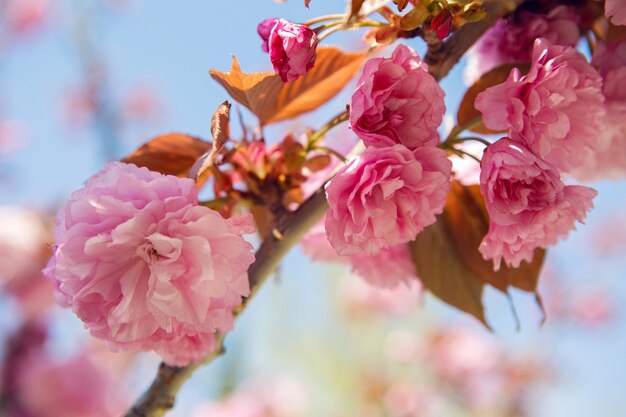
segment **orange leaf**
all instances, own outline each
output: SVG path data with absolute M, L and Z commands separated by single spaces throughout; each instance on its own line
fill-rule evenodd
M 233 56 L 233 61 L 230 72 L 226 73 L 211 69 L 210 74 L 231 96 L 234 99 L 249 109 L 261 120 L 265 120 L 274 107 L 277 96 L 282 87 L 282 82 L 279 76 L 273 73 L 269 72 L 252 73 L 248 74 L 242 72 L 237 59 Z
M 122 160 L 122 162 L 131 163 L 163 174 L 180 176 L 181 177 L 187 176 L 189 169 L 193 166 L 197 159 L 211 148 L 211 143 L 185 134 L 177 133 L 171 133 L 157 137 L 146 143 Z
M 489 71 L 481 76 L 466 92 L 461 102 L 457 115 L 458 126 L 462 126 L 476 118 L 482 116 L 481 112 L 475 108 L 474 103 L 478 94 L 490 87 L 503 83 L 508 77 L 512 69 L 518 67 L 522 73 L 527 73 L 530 67 L 529 63 L 515 63 L 511 64 L 503 64 Z M 481 123 L 471 129 L 473 132 L 487 134 L 500 133 L 487 128 Z
M 338 94 L 360 68 L 365 58 L 365 53 L 345 53 L 334 47 L 318 47 L 316 57 L 316 63 L 313 69 L 304 76 L 292 82 L 282 83 L 278 75 L 266 72 L 246 74 L 241 72 L 238 62 L 234 57 L 230 73 L 225 73 L 215 70 L 211 70 L 211 76 L 236 100 L 251 110 L 259 119 L 261 126 L 292 118 L 302 114 L 316 109 Z

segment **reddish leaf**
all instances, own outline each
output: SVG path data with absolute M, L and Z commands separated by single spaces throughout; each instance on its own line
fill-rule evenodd
M 504 64 L 493 69 L 482 75 L 466 92 L 461 102 L 457 115 L 458 126 L 462 126 L 476 118 L 482 116 L 481 112 L 474 107 L 474 103 L 477 95 L 488 88 L 502 83 L 508 78 L 509 74 L 513 68 L 519 68 L 522 73 L 527 73 L 530 67 L 529 63 L 516 63 L 512 64 Z M 474 127 L 471 130 L 477 133 L 489 134 L 498 132 L 488 129 L 482 123 Z
M 504 265 L 496 273 L 493 269 L 493 263 L 483 259 L 478 248 L 489 227 L 489 219 L 479 186 L 465 186 L 453 180 L 444 211 L 438 218 L 435 224 L 425 229 L 409 246 L 419 275 L 427 289 L 443 301 L 474 316 L 485 324 L 484 309 L 481 302 L 482 289 L 486 283 L 503 292 L 507 292 L 510 286 L 533 293 L 540 299 L 536 292 L 538 280 L 545 255 L 545 249 L 536 249 L 532 263 L 523 262 L 519 268 L 510 268 Z
M 211 143 L 205 141 L 188 135 L 177 133 L 171 133 L 157 137 L 146 143 L 122 160 L 122 162 L 131 163 L 164 174 L 184 177 L 197 160 L 206 152 L 211 148 Z
M 365 53 L 345 53 L 334 47 L 319 47 L 317 51 L 316 63 L 313 69 L 304 76 L 295 81 L 283 84 L 279 76 L 272 73 L 254 73 L 248 74 L 242 73 L 236 59 L 233 60 L 233 65 L 229 74 L 211 69 L 211 76 L 226 89 L 233 98 L 251 110 L 259 119 L 260 123 L 264 125 L 293 118 L 299 115 L 316 109 L 338 94 L 360 68 L 365 58 Z
M 469 272 L 456 253 L 445 219 L 445 215 L 441 215 L 436 223 L 428 227 L 420 233 L 414 241 L 409 244 L 409 249 L 416 266 L 417 273 L 426 289 L 446 303 L 472 315 L 488 327 L 482 302 L 483 283 Z
M 519 268 L 509 268 L 503 263 L 499 271 L 493 271 L 493 261 L 486 261 L 478 251 L 479 246 L 489 227 L 489 218 L 479 186 L 477 185 L 467 187 L 454 180 L 447 198 L 445 212 L 457 253 L 465 265 L 477 278 L 503 292 L 507 292 L 509 285 L 530 292 L 535 292 L 540 273 L 545 255 L 545 250 L 540 248 L 535 251 L 532 262 L 522 262 Z

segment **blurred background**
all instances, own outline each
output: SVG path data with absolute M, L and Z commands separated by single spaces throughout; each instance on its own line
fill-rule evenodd
M 71 192 L 109 160 L 118 159 L 156 135 L 177 131 L 209 139 L 211 114 L 229 96 L 208 75 L 210 67 L 227 71 L 234 53 L 246 72 L 272 70 L 266 54 L 262 53 L 256 27 L 261 20 L 273 16 L 301 22 L 319 15 L 344 12 L 343 1 L 313 0 L 308 11 L 300 1 L 242 0 L 237 2 L 138 0 L 0 0 L 0 305 L 0 417 L 119 416 L 149 384 L 160 360 L 153 354 L 112 353 L 87 335 L 76 316 L 54 305 L 51 285 L 38 273 L 48 257 L 53 214 Z M 511 298 L 489 291 L 484 295 L 493 332 L 421 291 L 420 285 L 394 290 L 374 289 L 352 275 L 347 265 L 313 263 L 297 247 L 239 320 L 226 341 L 227 354 L 195 374 L 182 391 L 172 416 L 261 417 L 334 416 L 526 416 L 549 417 L 626 416 L 626 323 L 623 306 L 626 295 L 626 214 L 623 209 L 626 181 L 591 183 L 600 192 L 586 224 L 549 252 L 540 285 L 547 317 L 542 326 L 542 313 L 532 296 L 512 291 Z M 280 140 L 287 129 L 300 136 L 307 127 L 317 128 L 346 105 L 351 87 L 320 110 L 297 121 L 274 125 L 264 131 L 267 141 Z M 449 112 L 454 115 L 464 90 L 463 62 L 442 83 Z M 345 49 L 360 50 L 362 31 L 333 35 L 329 42 Z M 336 129 L 331 138 L 339 143 L 356 140 L 347 129 Z M 410 45 L 422 53 L 425 47 L 416 39 Z M 255 119 L 242 108 L 243 117 L 251 126 Z M 519 331 L 510 304 L 514 303 L 520 322 Z

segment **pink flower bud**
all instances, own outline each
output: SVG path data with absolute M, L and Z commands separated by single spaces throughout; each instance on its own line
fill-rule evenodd
M 269 53 L 269 48 L 268 44 L 272 28 L 273 28 L 277 21 L 277 18 L 268 18 L 259 23 L 257 27 L 257 32 L 262 39 L 263 43 L 262 42 L 261 48 L 264 52 Z
M 306 74 L 314 65 L 316 48 L 318 41 L 316 33 L 307 26 L 291 23 L 284 19 L 278 19 L 272 28 L 268 41 L 268 47 L 271 61 L 275 72 L 280 75 L 281 79 L 285 82 L 292 81 Z M 268 23 L 262 30 L 266 30 Z

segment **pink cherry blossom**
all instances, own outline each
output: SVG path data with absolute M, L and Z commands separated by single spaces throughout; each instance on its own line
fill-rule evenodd
M 257 32 L 261 38 L 263 43 L 262 42 L 261 48 L 265 53 L 269 53 L 269 46 L 268 44 L 272 28 L 273 28 L 276 23 L 278 19 L 274 18 L 268 18 L 259 23 L 257 27 Z
M 626 178 L 626 43 L 609 44 L 598 41 L 592 62 L 598 69 L 604 80 L 603 91 L 606 101 L 606 109 L 607 113 L 604 130 L 600 134 L 600 140 L 605 146 L 588 156 L 584 163 L 572 172 L 577 179 L 587 181 L 605 179 L 619 179 Z
M 604 128 L 606 113 L 602 91 L 602 79 L 599 74 L 586 60 L 584 56 L 572 48 L 554 45 L 544 39 L 539 39 L 535 42 L 531 68 L 527 75 L 521 77 L 520 70 L 514 69 L 504 83 L 491 87 L 477 96 L 475 104 L 476 108 L 482 112 L 485 125 L 494 130 L 509 130 L 509 136 L 527 147 L 538 156 L 554 165 L 560 170 L 569 171 L 583 164 L 590 154 L 607 146 L 600 138 L 600 134 Z
M 164 175 L 128 164 L 114 162 L 109 164 L 70 197 L 65 208 L 60 210 L 55 231 L 56 249 L 45 271 L 55 284 L 63 305 L 70 306 L 94 336 L 108 341 L 111 348 L 137 351 L 154 350 L 172 365 L 184 365 L 200 359 L 214 348 L 214 332 L 226 332 L 233 327 L 232 308 L 241 304 L 242 297 L 249 294 L 247 269 L 254 259 L 251 245 L 242 238 L 243 233 L 251 233 L 254 229 L 250 215 L 225 219 L 216 212 L 198 205 L 197 190 L 193 180 Z
M 411 149 L 426 145 L 438 144 L 439 138 L 437 129 L 441 125 L 445 111 L 444 93 L 433 76 L 428 73 L 428 68 L 413 49 L 404 45 L 398 45 L 390 58 L 373 58 L 366 62 L 356 90 L 352 97 L 350 105 L 350 124 L 352 129 L 364 142 L 367 146 L 391 146 L 395 144 L 402 144 Z
M 605 12 L 606 16 L 610 18 L 611 22 L 616 25 L 626 25 L 626 3 L 622 0 L 605 0 Z
M 359 157 L 342 168 L 326 187 L 327 198 L 330 206 L 326 219 L 326 231 L 330 242 L 340 255 L 377 254 L 383 248 L 388 248 L 411 241 L 425 227 L 435 222 L 435 215 L 442 212 L 450 182 L 451 164 L 444 151 L 436 147 L 422 147 L 413 152 L 401 144 L 384 148 L 369 147 Z
M 316 33 L 307 26 L 291 23 L 284 19 L 278 19 L 273 26 L 268 41 L 268 48 L 272 64 L 275 72 L 280 75 L 283 82 L 293 81 L 304 75 L 313 68 L 315 61 L 315 54 L 318 41 Z M 269 23 L 262 28 L 264 32 Z
M 464 75 L 467 83 L 471 84 L 481 75 L 498 66 L 506 63 L 527 62 L 531 59 L 534 41 L 538 38 L 543 38 L 554 44 L 575 47 L 580 38 L 580 31 L 578 27 L 579 16 L 572 8 L 564 6 L 557 6 L 545 14 L 539 14 L 524 10 L 506 18 L 498 20 L 479 40 L 469 51 L 468 60 Z
M 494 260 L 494 269 L 498 270 L 503 258 L 508 265 L 518 267 L 522 260 L 530 261 L 536 248 L 555 244 L 558 240 L 566 237 L 575 226 L 576 221 L 583 222 L 587 212 L 593 207 L 592 200 L 598 193 L 590 187 L 564 185 L 556 168 L 537 157 L 522 145 L 507 138 L 503 138 L 486 148 L 481 164 L 481 189 L 490 218 L 489 230 L 482 242 L 479 249 L 484 258 Z

